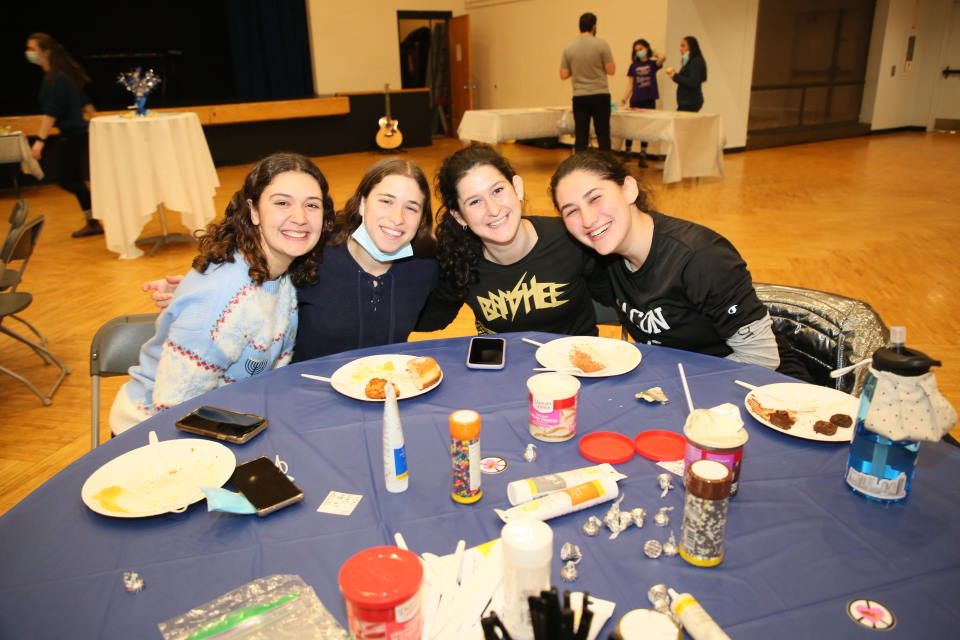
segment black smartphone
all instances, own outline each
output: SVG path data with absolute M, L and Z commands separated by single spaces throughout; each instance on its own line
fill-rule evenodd
M 466 363 L 466 367 L 481 369 L 503 369 L 505 365 L 506 340 L 502 338 L 488 337 L 475 337 L 470 340 Z
M 221 408 L 209 406 L 201 406 L 176 422 L 177 429 L 187 432 L 207 436 L 222 440 L 240 444 L 245 443 L 265 429 L 269 423 L 265 418 L 253 414 L 241 413 Z
M 303 493 L 268 457 L 261 457 L 237 466 L 230 479 L 233 486 L 245 496 L 257 510 L 258 516 L 265 516 L 281 508 L 300 501 L 305 497 Z

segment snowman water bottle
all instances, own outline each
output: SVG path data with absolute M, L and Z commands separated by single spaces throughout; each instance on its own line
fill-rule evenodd
M 871 416 L 871 405 L 880 400 L 877 390 L 882 378 L 884 387 L 883 395 L 887 397 L 891 388 L 895 393 L 898 381 L 903 380 L 907 387 L 911 385 L 910 379 L 928 374 L 931 366 L 940 366 L 941 363 L 916 350 L 908 349 L 905 345 L 906 327 L 891 327 L 891 347 L 880 348 L 875 352 L 863 389 L 845 475 L 847 485 L 853 492 L 871 500 L 888 503 L 899 502 L 905 499 L 910 490 L 920 445 L 919 439 L 892 439 L 875 431 L 880 430 L 895 437 L 912 431 L 914 425 L 902 424 L 915 416 L 913 407 L 900 408 L 899 400 L 888 401 L 883 407 L 876 406 Z M 867 427 L 868 422 L 874 429 Z

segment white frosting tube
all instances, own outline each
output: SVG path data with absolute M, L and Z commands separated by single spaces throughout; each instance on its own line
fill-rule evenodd
M 554 492 L 540 498 L 513 507 L 507 510 L 494 509 L 498 516 L 505 522 L 521 519 L 531 519 L 544 521 L 558 516 L 584 509 L 597 504 L 612 500 L 617 497 L 619 491 L 616 479 L 609 476 L 604 476 L 573 487 Z
M 509 483 L 507 487 L 508 498 L 511 505 L 517 505 L 542 496 L 585 483 L 591 480 L 606 477 L 611 477 L 615 480 L 625 479 L 627 476 L 618 472 L 613 466 L 607 463 L 552 474 L 548 474 L 519 480 Z

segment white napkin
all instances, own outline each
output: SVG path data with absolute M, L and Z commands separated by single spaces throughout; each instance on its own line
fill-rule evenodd
M 957 423 L 957 412 L 938 390 L 934 374 L 930 372 L 920 376 L 900 376 L 888 371 L 879 371 L 871 367 L 870 372 L 878 380 L 865 421 L 866 428 L 891 440 L 939 441 Z

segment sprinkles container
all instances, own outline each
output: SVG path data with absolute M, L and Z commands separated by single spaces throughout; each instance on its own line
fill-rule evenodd
M 451 439 L 450 447 L 452 474 L 452 487 L 451 498 L 457 502 L 467 504 L 478 501 L 482 496 L 481 482 L 480 441 L 481 420 L 479 414 L 472 410 L 458 410 L 449 415 L 449 424 Z
M 685 561 L 696 566 L 711 567 L 720 564 L 724 557 L 723 545 L 733 473 L 721 462 L 714 460 L 697 460 L 690 465 L 684 481 L 686 488 L 679 554 Z

